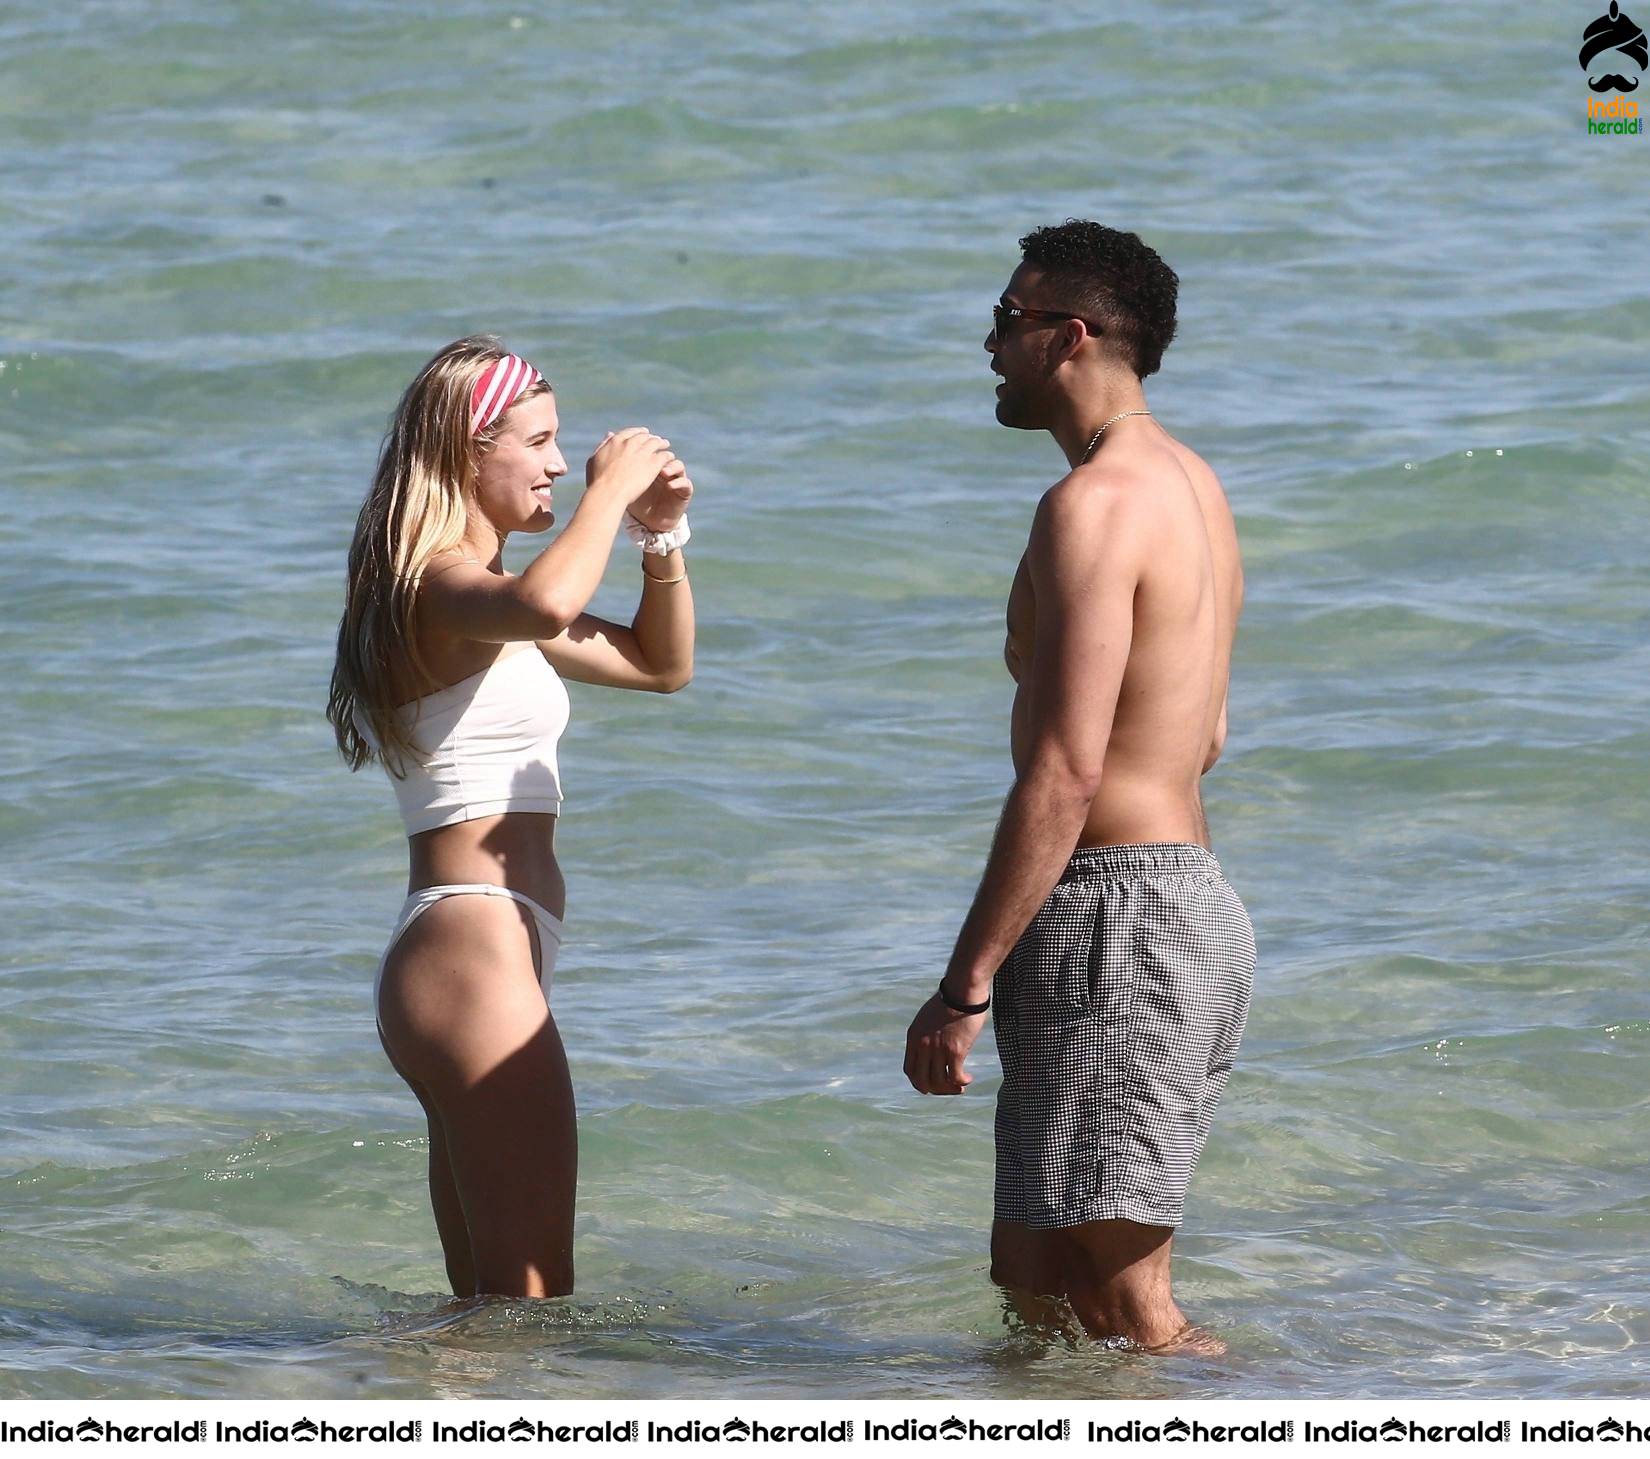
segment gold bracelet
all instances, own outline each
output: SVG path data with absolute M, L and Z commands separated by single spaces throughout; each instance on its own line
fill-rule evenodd
M 685 569 L 679 576 L 672 578 L 662 578 L 647 573 L 644 568 L 642 575 L 645 581 L 665 585 L 669 585 L 685 581 L 688 575 Z

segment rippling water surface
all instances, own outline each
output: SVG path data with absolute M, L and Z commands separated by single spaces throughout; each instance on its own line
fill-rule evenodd
M 0 106 L 11 182 L 0 202 L 0 540 L 7 714 L 0 721 L 0 1396 L 926 1396 L 1577 1395 L 1633 1392 L 1650 1321 L 1645 888 L 1650 293 L 1628 247 L 1645 226 L 1643 139 L 1587 138 L 1575 46 L 1595 7 L 1375 2 L 1341 13 L 1257 2 L 991 12 L 963 5 L 733 3 L 689 19 L 623 0 L 542 17 L 496 4 L 209 5 L 11 10 L 0 22 Z M 942 966 L 1008 782 L 1000 609 L 1037 493 L 1062 469 L 1049 441 L 996 429 L 981 342 L 1022 231 L 1076 213 L 1139 229 L 1182 273 L 1182 328 L 1151 402 L 1226 477 L 1251 579 L 1225 761 L 1207 784 L 1217 849 L 1257 922 L 1262 962 L 1248 1038 L 1177 1242 L 1183 1305 L 1230 1341 L 1227 1358 L 1152 1362 L 1041 1341 L 1007 1327 L 985 1273 L 994 1057 L 967 1099 L 921 1102 L 899 1075 L 902 1028 Z M 580 689 L 563 753 L 570 916 L 556 999 L 581 1103 L 580 1292 L 573 1302 L 448 1308 L 422 1185 L 423 1126 L 372 1037 L 369 982 L 403 882 L 404 852 L 387 786 L 340 768 L 321 716 L 349 530 L 394 396 L 437 344 L 496 328 L 556 378 L 572 457 L 628 422 L 663 427 L 694 467 L 699 677 L 670 701 Z M 597 606 L 628 613 L 636 569 L 621 553 Z

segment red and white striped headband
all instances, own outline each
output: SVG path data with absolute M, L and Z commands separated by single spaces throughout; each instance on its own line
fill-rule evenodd
M 512 354 L 507 354 L 490 365 L 479 378 L 471 393 L 471 435 L 475 436 L 485 430 L 529 388 L 543 379 L 539 371 L 525 360 Z

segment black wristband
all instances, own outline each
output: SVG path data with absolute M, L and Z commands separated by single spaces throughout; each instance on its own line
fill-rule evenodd
M 938 985 L 938 995 L 943 1004 L 952 1011 L 967 1015 L 977 1015 L 987 1012 L 992 1004 L 989 995 L 982 1003 L 970 1004 L 954 1000 L 947 990 L 943 975 Z

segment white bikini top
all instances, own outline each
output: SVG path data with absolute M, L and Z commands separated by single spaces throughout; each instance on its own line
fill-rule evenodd
M 390 774 L 408 835 L 508 811 L 559 814 L 562 798 L 556 745 L 569 720 L 570 705 L 565 685 L 537 648 L 528 648 L 505 653 L 479 673 L 397 708 L 422 759 L 405 758 L 403 777 Z M 373 743 L 368 728 L 361 732 Z

